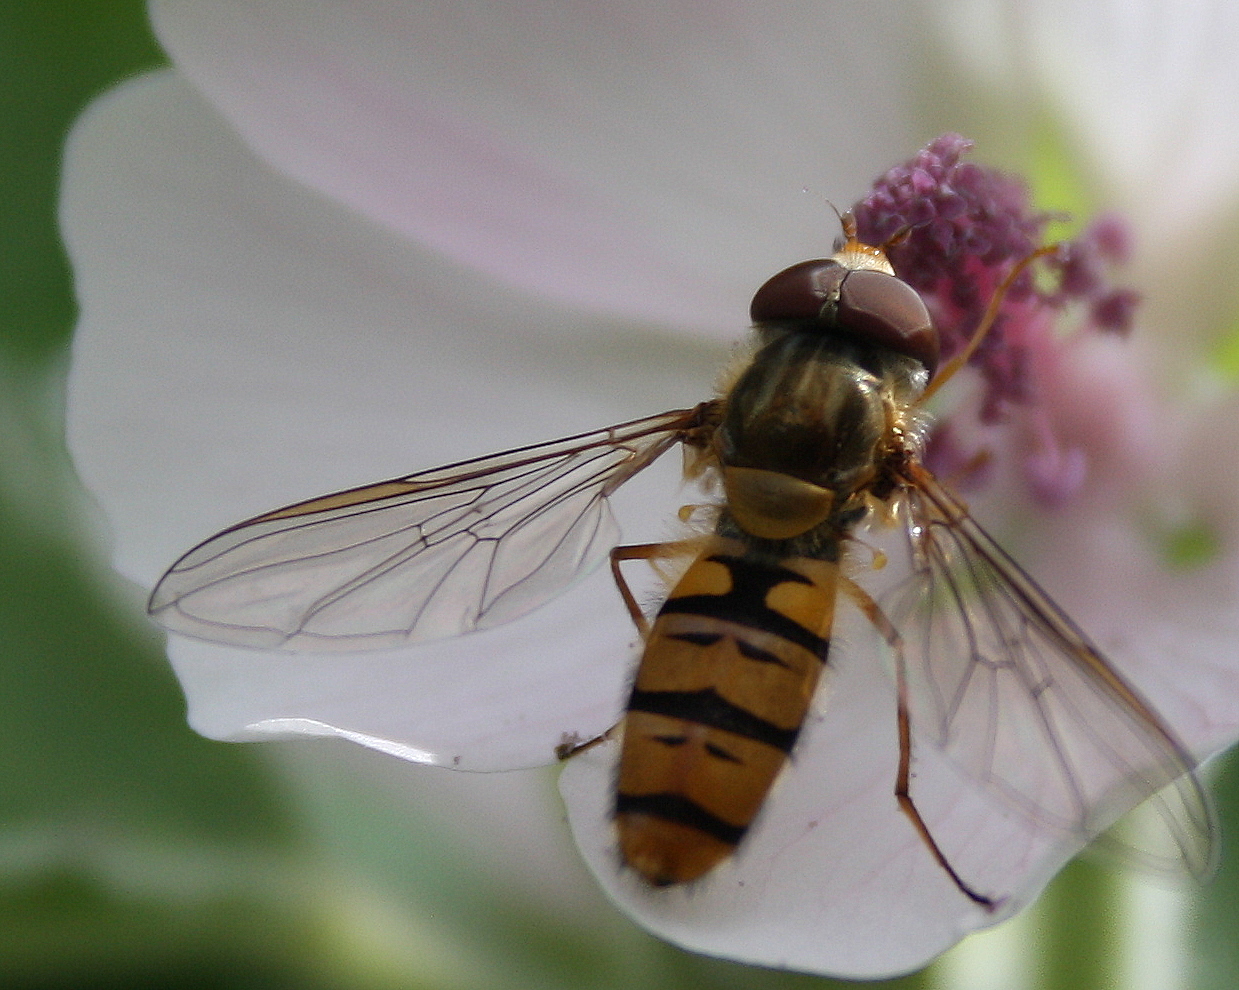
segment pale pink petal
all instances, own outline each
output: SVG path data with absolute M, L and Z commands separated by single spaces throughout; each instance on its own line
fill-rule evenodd
M 951 57 L 984 99 L 1011 104 L 1026 101 L 1029 113 L 1049 114 L 1099 175 L 1106 200 L 1138 221 L 1141 235 L 1174 239 L 1217 222 L 1219 206 L 1232 215 L 1239 190 L 1239 131 L 1234 126 L 1234 108 L 1239 97 L 1239 67 L 1232 56 L 1239 41 L 1239 8 L 1209 0 L 1192 0 L 1172 6 L 1144 0 L 1036 0 L 1015 5 L 973 0 L 965 3 L 925 5 L 931 23 L 943 33 Z
M 693 373 L 701 350 L 651 338 L 632 348 L 608 344 L 605 329 L 531 303 L 432 259 L 383 230 L 280 177 L 253 158 L 205 102 L 167 74 L 133 82 L 97 104 L 76 129 L 67 160 L 63 218 L 82 307 L 70 384 L 69 441 L 78 470 L 112 523 L 117 569 L 146 588 L 183 550 L 227 524 L 280 504 L 486 451 L 623 420 L 701 398 L 722 350 Z M 634 631 L 603 570 L 549 608 L 501 630 L 396 654 L 305 660 L 173 639 L 171 654 L 189 694 L 193 724 L 213 736 L 345 732 L 410 758 L 481 768 L 547 763 L 565 732 L 587 736 L 609 728 L 620 703 Z M 640 491 L 624 492 L 621 508 L 634 538 L 656 538 L 675 505 L 675 485 L 664 480 L 665 498 L 650 509 Z M 444 696 L 419 692 L 430 669 Z M 546 325 L 562 327 L 555 347 L 548 346 Z M 478 690 L 502 710 L 489 717 Z M 570 324 L 581 338 L 566 344 Z
M 966 131 L 1009 117 L 1019 124 L 995 130 L 1012 161 L 1027 162 L 1050 151 L 1053 170 L 1077 185 L 1077 196 L 1122 213 L 1134 229 L 1138 252 L 1128 273 L 1129 283 L 1147 298 L 1138 315 L 1144 332 L 1174 328 L 1179 346 L 1162 346 L 1155 371 L 1162 382 L 1179 382 L 1197 372 L 1201 350 L 1216 345 L 1219 321 L 1230 318 L 1202 300 L 1217 299 L 1218 287 L 1235 278 L 1234 230 L 1239 217 L 1239 130 L 1234 125 L 1234 108 L 1239 100 L 1239 64 L 1232 56 L 1239 42 L 1239 9 L 1211 0 L 1193 0 L 1173 7 L 1144 0 L 1042 0 L 1014 5 L 971 0 L 962 4 L 919 4 L 927 19 L 927 36 L 939 38 L 942 86 L 971 93 L 974 100 L 951 124 Z
M 825 197 L 851 201 L 875 174 L 926 136 L 912 111 L 908 73 L 917 31 L 915 21 L 881 5 L 825 5 L 809 0 L 770 8 L 699 0 L 595 6 L 544 0 L 525 4 L 380 2 L 306 5 L 285 0 L 153 5 L 154 26 L 182 72 L 216 104 L 257 152 L 289 174 L 393 229 L 523 288 L 572 305 L 732 338 L 735 316 L 746 312 L 752 288 L 789 263 L 827 253 L 838 227 Z

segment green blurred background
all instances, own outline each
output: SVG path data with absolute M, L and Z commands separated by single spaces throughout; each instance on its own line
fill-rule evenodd
M 384 988 L 389 987 L 827 987 L 834 981 L 764 971 L 691 956 L 644 935 L 621 919 L 591 929 L 496 894 L 477 867 L 421 841 L 379 793 L 328 793 L 311 802 L 267 747 L 218 744 L 199 738 L 184 725 L 182 698 L 162 655 L 161 638 L 141 622 L 139 597 L 110 578 L 89 502 L 75 481 L 63 448 L 62 378 L 75 315 L 71 277 L 56 227 L 58 169 L 65 134 L 89 99 L 128 76 L 166 64 L 138 0 L 64 1 L 1 6 L 4 222 L 0 234 L 3 323 L 0 327 L 0 845 L 0 987 Z M 1128 933 L 1116 913 L 1128 887 L 1099 868 L 1076 865 L 1057 881 L 1037 909 L 979 953 L 970 939 L 964 959 L 886 986 L 987 986 L 984 954 L 1026 956 L 1029 987 L 1112 987 Z M 1227 854 L 1220 877 L 1196 897 L 1183 987 L 1231 988 L 1239 982 L 1239 856 Z M 1239 774 L 1223 771 L 1216 780 L 1224 821 L 1239 822 Z M 368 916 L 378 919 L 359 934 L 345 929 Z M 339 778 L 327 776 L 321 788 L 340 791 Z

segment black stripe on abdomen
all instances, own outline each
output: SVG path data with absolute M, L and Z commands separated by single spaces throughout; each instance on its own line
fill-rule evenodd
M 670 793 L 660 793 L 641 795 L 620 793 L 616 797 L 615 813 L 619 815 L 628 814 L 641 814 L 693 828 L 733 847 L 740 842 L 747 830 L 747 826 L 738 826 L 725 821 L 707 811 L 694 801 L 680 794 Z
M 774 564 L 759 562 L 750 558 L 716 553 L 705 559 L 726 567 L 731 576 L 731 588 L 723 594 L 697 594 L 671 597 L 664 604 L 658 615 L 691 614 L 739 624 L 776 635 L 807 650 L 824 662 L 829 652 L 829 640 L 765 604 L 769 593 L 777 585 L 788 582 L 812 585 L 812 581 L 796 571 Z
M 782 728 L 728 701 L 711 688 L 698 691 L 649 691 L 634 689 L 629 701 L 628 710 L 670 717 L 718 729 L 749 738 L 790 754 L 800 730 Z

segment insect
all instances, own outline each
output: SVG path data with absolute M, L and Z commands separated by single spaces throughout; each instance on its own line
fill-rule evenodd
M 705 875 L 736 851 L 795 747 L 822 671 L 832 663 L 831 629 L 838 610 L 857 609 L 875 627 L 892 660 L 899 759 L 893 790 L 897 804 L 933 857 L 962 893 L 985 907 L 999 902 L 956 870 L 918 808 L 912 785 L 913 739 L 940 747 L 966 775 L 1039 827 L 1086 842 L 1120 814 L 1155 794 L 1178 857 L 1196 874 L 1209 868 L 1211 818 L 1190 757 L 1158 715 L 1106 661 L 1092 642 L 981 528 L 960 501 L 922 463 L 927 398 L 963 363 L 966 352 L 939 369 L 939 339 L 921 296 L 896 276 L 882 247 L 862 244 L 846 217 L 843 243 L 832 258 L 798 264 L 771 278 L 753 298 L 754 350 L 720 396 L 693 407 L 300 502 L 239 523 L 196 546 L 175 563 L 153 589 L 148 612 L 169 630 L 202 639 L 254 648 L 323 651 L 389 647 L 492 627 L 536 608 L 609 556 L 619 591 L 646 641 L 626 709 L 614 814 L 623 861 L 653 886 L 687 883 Z M 628 480 L 677 445 L 692 453 L 696 472 L 721 491 L 712 532 L 681 544 L 620 545 L 607 500 Z M 678 555 L 692 559 L 650 623 L 624 578 L 621 564 Z M 877 552 L 866 558 L 866 533 L 896 533 L 906 549 L 906 573 L 878 598 L 865 589 Z

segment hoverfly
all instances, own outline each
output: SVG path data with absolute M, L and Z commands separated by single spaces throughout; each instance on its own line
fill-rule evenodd
M 1197 875 L 1209 869 L 1211 814 L 1188 754 L 1158 715 L 1106 661 L 1092 642 L 970 516 L 965 506 L 922 463 L 927 398 L 963 363 L 966 353 L 939 369 L 939 338 L 921 296 L 895 275 L 883 248 L 862 244 L 846 217 L 843 243 L 832 258 L 797 264 L 770 279 L 753 298 L 754 349 L 722 394 L 696 406 L 305 501 L 238 523 L 181 556 L 155 586 L 147 609 L 168 630 L 209 641 L 264 649 L 352 651 L 451 636 L 498 625 L 538 607 L 609 556 L 616 585 L 646 642 L 623 718 L 623 743 L 613 808 L 621 859 L 653 886 L 682 884 L 704 876 L 735 852 L 792 752 L 831 652 L 831 632 L 837 609 L 857 609 L 879 633 L 893 661 L 899 758 L 893 795 L 926 847 L 961 892 L 986 908 L 998 902 L 955 870 L 919 811 L 910 785 L 913 735 L 941 748 L 972 779 L 1037 825 L 1085 842 L 1155 793 L 1178 856 Z M 694 471 L 722 492 L 711 533 L 680 544 L 620 546 L 607 501 L 621 485 L 677 445 L 693 455 Z M 649 622 L 622 574 L 623 561 L 689 555 L 691 562 Z M 907 575 L 879 599 L 865 590 L 864 533 L 896 533 L 906 546 Z M 972 344 L 994 318 L 996 299 Z

